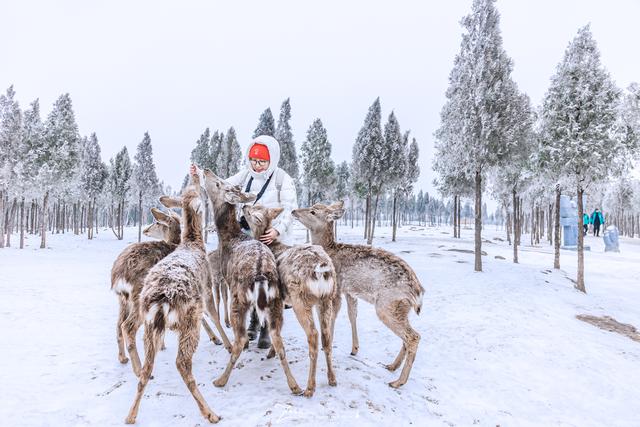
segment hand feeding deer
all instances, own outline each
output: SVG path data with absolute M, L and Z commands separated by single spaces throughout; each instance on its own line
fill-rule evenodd
M 139 377 L 141 364 L 137 350 L 136 339 L 137 332 L 143 322 L 139 312 L 139 299 L 144 279 L 149 271 L 156 263 L 175 250 L 179 244 L 181 231 L 180 218 L 175 212 L 169 210 L 169 215 L 153 207 L 151 212 L 155 221 L 143 231 L 146 236 L 162 240 L 158 241 L 133 243 L 123 250 L 114 262 L 111 273 L 111 289 L 117 294 L 119 301 L 119 314 L 116 327 L 119 359 L 122 364 L 129 362 L 125 352 L 125 344 L 131 360 L 134 374 Z M 204 320 L 202 322 L 210 338 L 215 344 L 222 344 Z
M 337 385 L 332 363 L 333 324 L 340 307 L 341 297 L 336 285 L 336 273 L 331 260 L 320 245 L 299 245 L 291 247 L 274 240 L 269 246 L 276 257 L 280 281 L 285 286 L 287 294 L 297 318 L 307 335 L 310 363 L 308 382 L 304 395 L 309 398 L 314 394 L 316 383 L 316 368 L 318 348 L 318 335 L 313 317 L 313 307 L 317 306 L 321 329 L 322 346 L 326 357 L 328 383 L 332 386 Z M 271 222 L 282 212 L 283 208 L 267 208 L 261 205 L 245 205 L 242 210 L 253 236 L 262 236 L 271 226 Z
M 414 272 L 404 260 L 387 251 L 363 245 L 336 243 L 334 235 L 334 222 L 344 214 L 343 203 L 339 202 L 332 205 L 316 204 L 309 208 L 297 209 L 291 213 L 310 231 L 312 243 L 321 245 L 332 259 L 337 273 L 338 283 L 347 300 L 348 314 L 352 329 L 352 355 L 356 355 L 359 347 L 356 324 L 357 310 L 357 298 L 361 298 L 375 306 L 377 316 L 389 329 L 402 339 L 403 345 L 396 359 L 385 368 L 393 372 L 405 361 L 400 377 L 388 385 L 395 388 L 402 386 L 407 381 L 417 352 L 420 336 L 410 325 L 408 315 L 412 307 L 419 315 L 421 308 L 424 290 Z
M 283 291 L 280 287 L 276 263 L 273 253 L 262 243 L 243 233 L 236 219 L 236 204 L 249 202 L 255 200 L 255 195 L 242 192 L 240 187 L 230 185 L 208 170 L 204 170 L 205 189 L 212 203 L 219 242 L 220 270 L 229 287 L 231 294 L 231 322 L 235 337 L 230 359 L 223 374 L 213 382 L 216 387 L 223 387 L 227 382 L 232 370 L 248 339 L 245 326 L 247 312 L 254 305 L 261 323 L 268 322 L 273 347 L 278 355 L 290 389 L 295 394 L 300 394 L 301 391 L 289 367 L 280 333 L 283 321 Z
M 180 243 L 177 248 L 154 266 L 145 278 L 140 298 L 140 308 L 145 326 L 144 338 L 145 358 L 133 404 L 125 421 L 130 424 L 135 422 L 143 393 L 152 373 L 155 357 L 162 335 L 166 329 L 178 332 L 178 352 L 176 360 L 176 366 L 184 381 L 197 403 L 202 415 L 210 422 L 218 422 L 219 418 L 210 408 L 199 391 L 192 373 L 192 358 L 199 341 L 199 328 L 205 304 L 215 322 L 216 314 L 211 287 L 211 276 L 202 234 L 202 202 L 199 196 L 199 179 L 193 176 L 193 184 L 184 189 L 181 199 L 161 198 L 162 203 L 170 207 L 182 207 L 183 228 Z

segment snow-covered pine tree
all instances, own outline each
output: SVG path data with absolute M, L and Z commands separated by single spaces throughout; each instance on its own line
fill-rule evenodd
M 212 169 L 215 165 L 213 161 L 213 153 L 211 149 L 210 143 L 211 135 L 208 126 L 200 136 L 196 143 L 196 145 L 191 152 L 190 161 L 195 164 L 202 168 L 208 168 Z
M 306 139 L 303 143 L 301 149 L 301 157 L 304 174 L 303 182 L 307 193 L 307 199 L 308 207 L 319 201 L 325 201 L 332 197 L 335 186 L 335 166 L 331 156 L 331 145 L 328 139 L 327 132 L 321 121 L 318 117 L 313 123 L 308 130 Z
M 579 30 L 577 36 L 570 42 L 562 60 L 559 64 L 544 99 L 541 115 L 543 133 L 542 144 L 542 155 L 546 163 L 563 171 L 564 175 L 571 177 L 577 193 L 579 231 L 583 224 L 583 193 L 588 186 L 594 182 L 606 178 L 615 160 L 625 153 L 627 141 L 616 129 L 620 92 L 601 63 L 598 48 L 588 25 Z M 586 292 L 584 281 L 584 234 L 578 232 L 578 264 L 576 286 L 581 292 Z
M 349 198 L 351 203 L 351 217 L 353 214 L 353 196 L 351 193 L 351 167 L 345 160 L 343 162 L 337 165 L 335 170 L 336 176 L 336 185 L 335 196 L 337 200 L 344 200 L 345 198 Z M 347 220 L 345 215 L 345 224 Z
M 159 181 L 157 176 L 153 159 L 153 154 L 150 136 L 146 131 L 142 140 L 137 147 L 137 151 L 134 157 L 135 162 L 134 169 L 134 181 L 138 197 L 138 242 L 141 242 L 141 232 L 143 217 L 143 200 L 146 207 L 153 203 L 160 194 Z M 203 137 L 202 147 L 204 155 L 208 155 L 209 151 L 208 142 L 209 138 L 208 134 Z
M 261 135 L 275 136 L 275 124 L 274 120 L 273 115 L 270 108 L 268 108 L 260 115 L 259 122 L 254 132 L 253 139 Z
M 118 240 L 123 240 L 124 226 L 123 216 L 125 209 L 125 201 L 131 188 L 132 166 L 126 145 L 116 155 L 115 159 L 110 159 L 109 182 L 109 188 L 113 201 L 118 205 L 114 210 L 112 202 L 112 218 L 115 217 L 111 228 Z M 114 224 L 116 228 L 113 228 Z
M 235 128 L 231 126 L 227 132 L 224 147 L 225 145 L 226 164 L 227 170 L 224 176 L 228 177 L 234 175 L 239 171 L 241 164 L 242 154 L 240 146 L 237 139 Z
M 299 173 L 297 153 L 290 124 L 291 114 L 291 109 L 290 100 L 288 97 L 282 104 L 275 134 L 275 139 L 279 141 L 281 152 L 279 166 L 297 182 Z
M 481 247 L 482 211 L 482 188 L 487 172 L 504 157 L 508 156 L 511 139 L 508 135 L 513 121 L 510 102 L 514 99 L 513 94 L 517 92 L 516 85 L 511 78 L 512 62 L 503 49 L 499 25 L 499 14 L 495 6 L 495 0 L 474 0 L 471 14 L 462 19 L 462 25 L 465 31 L 462 38 L 460 53 L 456 56 L 450 78 L 450 84 L 446 94 L 447 101 L 441 115 L 441 126 L 445 131 L 439 132 L 441 148 L 452 151 L 456 151 L 461 159 L 459 173 L 463 173 L 473 180 L 475 191 L 475 271 L 482 271 Z
M 15 97 L 14 86 L 10 86 L 4 95 L 0 95 L 0 248 L 5 246 L 9 247 L 13 222 L 18 204 L 18 198 L 20 190 L 18 181 L 23 160 L 22 156 L 23 152 L 21 145 L 22 135 L 22 112 Z M 4 237 L 5 232 L 7 237 L 5 244 Z M 14 199 L 9 206 L 10 199 Z
M 402 190 L 403 179 L 406 172 L 408 152 L 408 134 L 405 136 L 402 135 L 399 124 L 394 112 L 392 111 L 389 116 L 384 128 L 384 137 L 385 145 L 389 147 L 390 152 L 388 168 L 386 175 L 386 179 L 388 187 L 392 193 L 393 200 L 392 205 L 392 241 L 396 241 L 397 219 L 397 207 L 398 199 Z
M 87 237 L 90 241 L 94 236 L 94 221 L 98 221 L 95 217 L 97 212 L 97 198 L 103 192 L 108 176 L 108 170 L 106 165 L 102 160 L 101 155 L 101 151 L 96 133 L 92 133 L 84 146 L 83 161 L 81 167 L 81 187 L 84 197 L 87 202 Z

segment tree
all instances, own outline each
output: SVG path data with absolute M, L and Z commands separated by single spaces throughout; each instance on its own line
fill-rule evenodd
M 345 161 L 344 161 L 338 165 L 335 170 L 336 178 L 335 182 L 336 182 L 335 196 L 337 200 L 343 200 L 348 197 L 351 199 L 351 216 L 353 216 L 353 198 L 350 193 L 351 193 L 351 171 L 350 173 L 351 168 L 349 164 Z M 345 224 L 347 220 L 345 216 Z
M 124 233 L 124 225 L 123 216 L 125 208 L 125 201 L 128 193 L 131 187 L 131 182 L 132 168 L 131 163 L 126 146 L 116 154 L 115 161 L 111 158 L 110 163 L 109 187 L 112 198 L 117 204 L 115 212 L 111 212 L 115 215 L 115 223 L 116 229 L 113 228 L 113 222 L 111 228 L 118 240 L 122 240 Z
M 16 93 L 11 85 L 7 90 L 5 95 L 0 95 L 0 248 L 5 246 L 4 238 L 5 230 L 7 235 L 7 246 L 10 246 L 10 239 L 12 224 L 10 219 L 13 218 L 17 204 L 17 195 L 14 190 L 16 183 L 18 171 L 21 162 L 22 114 L 18 103 L 14 98 Z M 5 203 L 8 201 L 10 193 L 14 199 L 9 215 L 5 215 Z
M 104 190 L 108 174 L 108 170 L 106 164 L 102 161 L 101 156 L 100 148 L 96 134 L 93 132 L 84 147 L 83 160 L 81 166 L 81 190 L 88 201 L 87 214 L 87 236 L 90 241 L 94 235 L 94 229 L 93 229 L 95 213 L 97 209 L 97 197 Z
M 241 165 L 242 155 L 241 149 L 237 139 L 235 128 L 231 126 L 227 132 L 224 146 L 226 147 L 224 151 L 226 158 L 225 167 L 226 165 L 226 175 L 222 176 L 231 176 L 235 174 L 239 171 Z
M 291 107 L 289 97 L 282 104 L 278 123 L 275 134 L 275 139 L 279 142 L 281 151 L 279 167 L 286 172 L 297 182 L 299 171 L 295 144 L 289 121 L 291 118 Z
M 211 137 L 209 128 L 207 127 L 196 142 L 196 145 L 192 151 L 190 158 L 191 162 L 197 164 L 201 168 L 205 168 L 214 169 L 215 167 L 214 154 L 212 149 L 211 151 L 210 141 Z
M 331 158 L 331 145 L 328 139 L 327 132 L 319 118 L 312 123 L 308 130 L 306 139 L 303 143 L 301 149 L 301 158 L 304 171 L 304 185 L 307 192 L 307 203 L 310 206 L 319 201 L 325 200 L 331 197 L 335 184 L 335 168 L 333 160 Z
M 402 186 L 404 177 L 407 172 L 408 150 L 408 134 L 402 135 L 399 124 L 393 111 L 391 111 L 384 129 L 384 137 L 385 145 L 389 147 L 390 152 L 389 161 L 389 166 L 386 178 L 388 185 L 392 192 L 393 201 L 392 224 L 392 241 L 396 241 L 397 221 L 396 222 L 397 212 L 397 206 L 399 194 L 402 193 Z
M 544 98 L 542 112 L 542 123 L 543 133 L 542 144 L 543 158 L 545 162 L 561 170 L 565 176 L 570 177 L 577 194 L 578 216 L 578 230 L 582 231 L 583 221 L 583 193 L 590 184 L 606 177 L 615 160 L 623 154 L 629 142 L 616 131 L 620 92 L 600 62 L 600 55 L 588 25 L 579 30 L 577 35 L 569 45 L 552 79 L 550 87 Z M 584 282 L 584 238 L 582 233 L 578 231 L 578 266 L 576 288 L 586 293 Z
M 475 271 L 482 271 L 481 247 L 482 211 L 482 190 L 483 182 L 491 167 L 495 166 L 503 158 L 507 158 L 513 138 L 509 135 L 516 118 L 511 114 L 513 101 L 517 99 L 517 87 L 511 78 L 512 64 L 502 46 L 502 39 L 499 28 L 499 14 L 494 5 L 495 0 L 474 0 L 471 14 L 462 19 L 462 25 L 465 30 L 462 39 L 460 53 L 455 57 L 454 66 L 449 79 L 450 84 L 446 94 L 447 100 L 441 116 L 441 128 L 438 133 L 440 140 L 440 149 L 455 151 L 460 160 L 458 173 L 464 174 L 473 180 L 475 193 Z
M 134 157 L 135 162 L 134 169 L 134 175 L 135 185 L 138 191 L 138 242 L 141 242 L 141 232 L 143 217 L 143 198 L 147 207 L 152 200 L 159 196 L 160 189 L 153 159 L 151 140 L 148 132 L 145 132 L 144 137 L 137 147 L 137 151 Z M 203 147 L 203 153 L 209 154 L 208 143 L 208 135 L 205 136 Z
M 253 134 L 253 138 L 263 135 L 274 136 L 275 134 L 275 125 L 273 116 L 270 108 L 268 108 L 260 115 L 259 122 Z

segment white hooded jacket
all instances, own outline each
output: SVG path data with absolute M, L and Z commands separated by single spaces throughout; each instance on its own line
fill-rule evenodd
M 279 232 L 277 240 L 284 244 L 292 245 L 293 220 L 291 212 L 298 207 L 295 185 L 291 177 L 283 170 L 278 167 L 280 156 L 280 147 L 278 141 L 272 137 L 263 135 L 256 138 L 250 143 L 245 152 L 245 159 L 246 167 L 236 174 L 225 180 L 232 185 L 239 185 L 245 192 L 249 178 L 254 177 L 248 192 L 258 194 L 270 176 L 272 177 L 262 196 L 256 203 L 269 208 L 280 207 L 285 209 L 273 222 L 271 226 Z M 266 145 L 269 151 L 270 161 L 269 167 L 266 171 L 259 173 L 252 170 L 249 160 L 249 150 L 255 143 Z M 278 189 L 276 184 L 279 179 L 282 183 L 278 198 Z M 238 205 L 240 211 L 243 205 Z

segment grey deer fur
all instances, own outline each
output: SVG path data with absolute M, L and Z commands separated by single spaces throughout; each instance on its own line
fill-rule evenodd
M 290 247 L 274 240 L 269 246 L 276 258 L 280 280 L 286 289 L 288 299 L 300 324 L 304 330 L 308 341 L 310 364 L 307 387 L 303 394 L 307 397 L 313 396 L 316 386 L 316 369 L 318 349 L 318 335 L 313 317 L 313 307 L 316 305 L 320 322 L 322 345 L 326 357 L 328 384 L 335 387 L 337 383 L 332 362 L 332 348 L 335 317 L 339 311 L 341 300 L 337 287 L 336 273 L 331 259 L 320 245 L 298 245 Z M 283 208 L 267 208 L 261 205 L 244 205 L 243 213 L 254 237 L 263 235 L 271 226 L 272 220 L 282 212 Z
M 125 352 L 125 344 L 131 360 L 135 376 L 140 376 L 141 364 L 137 350 L 136 341 L 137 332 L 143 322 L 139 310 L 139 299 L 144 279 L 149 271 L 156 263 L 175 250 L 180 242 L 181 229 L 180 224 L 180 217 L 171 210 L 166 214 L 156 208 L 152 208 L 151 213 L 156 221 L 142 231 L 146 236 L 162 240 L 160 241 L 133 243 L 123 250 L 115 260 L 111 272 L 111 289 L 117 294 L 119 302 L 119 314 L 116 327 L 119 359 L 122 364 L 129 362 Z M 203 324 L 211 340 L 216 344 L 221 343 L 203 318 Z
M 219 422 L 219 417 L 209 407 L 199 390 L 192 373 L 192 359 L 199 341 L 199 328 L 205 304 L 215 322 L 217 314 L 213 301 L 211 286 L 211 276 L 202 234 L 202 201 L 199 196 L 199 178 L 194 176 L 193 184 L 184 189 L 181 200 L 162 196 L 161 202 L 169 207 L 182 207 L 183 229 L 179 246 L 151 269 L 145 279 L 140 298 L 141 313 L 144 318 L 145 329 L 144 336 L 145 358 L 134 401 L 125 422 L 130 424 L 135 422 L 141 399 L 152 372 L 158 345 L 162 335 L 166 329 L 178 332 L 178 351 L 176 361 L 177 369 L 195 400 L 203 416 L 210 422 Z
M 289 387 L 294 394 L 302 393 L 292 374 L 287 361 L 283 342 L 280 333 L 283 321 L 283 291 L 280 287 L 275 258 L 271 251 L 263 244 L 242 233 L 235 214 L 235 204 L 246 203 L 255 200 L 255 195 L 242 192 L 240 187 L 228 184 L 209 170 L 204 170 L 205 189 L 212 203 L 219 243 L 218 249 L 221 274 L 227 282 L 231 295 L 231 313 L 230 320 L 235 336 L 230 359 L 223 374 L 213 382 L 215 386 L 220 387 L 226 385 L 232 370 L 248 339 L 245 324 L 248 310 L 254 306 L 261 322 L 268 322 L 270 335 L 274 348 L 280 359 Z
M 347 300 L 348 314 L 352 329 L 352 355 L 356 355 L 359 348 L 356 323 L 357 311 L 357 298 L 361 298 L 375 306 L 377 316 L 392 332 L 402 339 L 403 345 L 396 359 L 385 368 L 393 372 L 405 361 L 400 377 L 388 384 L 396 389 L 406 383 L 414 361 L 421 336 L 410 325 L 408 315 L 411 309 L 420 313 L 424 291 L 415 273 L 405 261 L 388 251 L 363 245 L 336 243 L 334 235 L 334 222 L 344 214 L 343 203 L 339 202 L 332 205 L 316 204 L 309 208 L 293 210 L 292 214 L 310 231 L 312 243 L 321 245 L 330 256 L 336 269 L 339 285 Z

